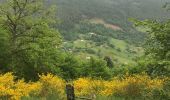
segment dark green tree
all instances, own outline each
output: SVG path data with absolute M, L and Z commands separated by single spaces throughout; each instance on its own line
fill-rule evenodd
M 63 61 L 61 62 L 59 66 L 61 70 L 62 74 L 62 77 L 66 80 L 70 80 L 75 79 L 79 77 L 80 77 L 81 73 L 82 65 L 81 61 L 71 54 L 66 54 L 64 57 Z
M 9 44 L 9 35 L 5 33 L 7 33 L 4 29 L 0 28 L 0 66 L 1 72 L 2 72 L 8 69 L 9 68 L 3 67 L 8 65 L 9 57 L 9 50 L 8 50 L 10 45 Z
M 0 54 L 0 65 L 1 65 L 6 69 L 11 69 L 6 71 L 13 71 L 17 75 L 21 77 L 25 77 L 27 79 L 32 79 L 37 78 L 37 73 L 51 71 L 51 69 L 55 69 L 57 60 L 58 60 L 58 52 L 57 48 L 58 48 L 61 42 L 61 38 L 59 32 L 55 29 L 53 28 L 53 24 L 56 24 L 56 20 L 55 7 L 48 7 L 48 9 L 45 5 L 45 1 L 41 0 L 4 0 L 0 5 L 0 28 L 1 26 L 0 36 L 2 36 L 0 40 L 0 44 L 4 44 L 0 46 L 0 47 L 3 53 Z
M 111 72 L 110 72 L 108 67 L 107 66 L 106 62 L 103 60 L 99 59 L 91 58 L 88 62 L 84 63 L 82 71 L 82 76 L 88 77 L 97 78 L 109 79 L 111 76 Z
M 113 62 L 111 58 L 112 57 L 107 56 L 106 55 L 104 59 L 107 63 L 107 66 L 111 68 L 115 67 L 114 66 Z

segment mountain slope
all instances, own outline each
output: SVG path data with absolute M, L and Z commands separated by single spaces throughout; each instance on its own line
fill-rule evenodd
M 165 20 L 170 16 L 162 7 L 164 3 L 160 0 L 49 0 L 49 2 L 56 3 L 58 10 L 58 16 L 61 23 L 57 27 L 63 36 L 65 41 L 63 44 L 63 47 L 79 56 L 83 58 L 88 58 L 86 57 L 93 56 L 102 58 L 105 56 L 109 56 L 113 58 L 117 62 L 126 63 L 130 62 L 134 63 L 134 58 L 142 54 L 142 49 L 139 45 L 144 41 L 145 34 L 140 32 L 133 28 L 131 23 L 128 20 L 128 18 L 146 19 L 146 18 L 150 19 Z

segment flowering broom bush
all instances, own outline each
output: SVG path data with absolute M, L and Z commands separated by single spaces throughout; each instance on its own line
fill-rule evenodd
M 120 78 L 116 77 L 108 81 L 102 80 L 103 79 L 97 80 L 90 78 L 80 78 L 74 81 L 73 83 L 75 88 L 75 92 L 76 96 L 80 96 L 93 97 L 97 96 L 110 97 L 114 96 L 118 97 L 122 97 L 127 99 L 131 99 L 131 100 L 139 98 L 151 98 L 156 95 L 155 94 L 154 95 L 155 91 L 161 91 L 156 93 L 160 93 L 163 90 L 165 86 L 164 85 L 169 78 L 152 78 L 145 74 L 141 74 L 143 75 L 126 75 L 122 78 Z M 41 99 L 50 100 L 54 99 L 61 100 L 65 100 L 66 98 L 65 88 L 66 82 L 62 79 L 58 77 L 51 74 L 43 75 L 39 75 L 40 79 L 36 82 L 31 82 L 27 83 L 23 80 L 19 80 L 15 81 L 15 77 L 11 73 L 7 73 L 3 75 L 0 75 L 0 99 L 5 100 L 20 100 L 24 97 L 37 97 Z
M 40 84 L 38 83 L 25 83 L 24 80 L 22 80 L 14 81 L 15 78 L 14 77 L 12 74 L 13 73 L 7 73 L 3 75 L 0 75 L 0 99 L 9 100 L 20 100 L 21 98 L 21 97 L 25 96 L 29 96 L 30 93 L 36 93 L 40 88 Z
M 14 82 L 15 78 L 12 74 L 13 73 L 7 73 L 3 75 L 0 75 L 0 99 L 5 100 L 21 100 L 22 97 L 29 97 L 34 96 L 44 98 L 51 97 L 49 96 L 56 95 L 54 96 L 58 99 L 56 100 L 64 100 L 64 93 L 65 83 L 62 79 L 51 74 L 44 75 L 40 75 L 40 80 L 37 82 L 32 83 L 34 82 L 27 83 L 22 80 L 15 81 Z
M 64 80 L 58 77 L 51 74 L 46 74 L 48 75 L 42 75 L 38 76 L 40 77 L 39 81 L 41 84 L 41 90 L 39 92 L 39 96 L 41 97 L 50 98 L 48 99 L 52 98 L 50 97 L 57 98 L 57 100 L 64 100 L 65 98 L 65 94 L 66 96 L 65 91 L 65 84 L 66 84 Z
M 109 81 L 99 80 L 95 80 L 88 78 L 79 78 L 78 80 L 74 81 L 74 85 L 76 90 L 76 95 L 81 96 L 81 95 L 85 96 L 84 95 L 88 96 L 93 95 L 111 96 L 118 96 L 128 98 L 147 97 L 154 95 L 152 94 L 155 89 L 160 90 L 163 88 L 163 84 L 164 84 L 167 78 L 155 78 L 153 79 L 148 76 L 149 75 L 143 74 L 141 75 L 132 75 L 134 76 L 129 75 L 123 76 L 125 77 L 121 79 L 117 77 L 116 77 Z

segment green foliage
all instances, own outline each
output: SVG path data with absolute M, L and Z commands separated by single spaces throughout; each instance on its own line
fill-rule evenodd
M 82 65 L 81 61 L 78 60 L 80 59 L 78 59 L 74 56 L 70 54 L 66 54 L 68 55 L 65 55 L 63 60 L 64 61 L 60 62 L 59 67 L 61 71 L 62 74 L 61 74 L 63 78 L 67 80 L 74 79 L 80 77 L 81 73 Z
M 142 62 L 144 62 L 143 65 L 142 64 L 140 65 L 145 66 L 148 73 L 148 74 L 153 75 L 165 75 L 169 76 L 170 70 L 170 58 L 169 54 L 170 50 L 170 21 L 159 23 L 161 22 L 147 20 L 145 21 L 135 21 L 136 26 L 142 26 L 148 29 L 147 32 L 148 34 L 147 39 L 144 46 L 145 52 L 145 56 Z
M 86 52 L 90 54 L 95 54 L 96 52 L 92 49 L 86 49 Z
M 115 67 L 114 66 L 113 62 L 111 58 L 112 57 L 107 56 L 106 55 L 104 59 L 107 63 L 107 66 L 111 68 Z
M 152 19 L 153 15 L 149 13 L 149 15 L 139 12 L 138 5 L 142 9 L 149 6 L 145 2 L 133 0 L 128 2 L 127 1 L 95 0 L 90 1 L 80 0 L 58 0 L 58 6 L 59 14 L 56 16 L 55 6 L 47 7 L 51 2 L 55 4 L 55 1 L 51 0 L 47 2 L 43 0 L 2 0 L 0 6 L 0 70 L 3 72 L 12 71 L 20 78 L 36 80 L 38 73 L 45 73 L 50 72 L 58 75 L 67 80 L 70 79 L 74 79 L 81 76 L 85 77 L 86 76 L 96 78 L 100 78 L 109 79 L 111 75 L 111 70 L 113 76 L 119 76 L 123 75 L 127 72 L 131 74 L 138 73 L 145 71 L 151 76 L 164 75 L 169 76 L 170 70 L 170 39 L 170 21 L 166 22 L 161 22 L 147 20 L 145 21 L 135 21 L 137 26 L 142 26 L 148 33 L 147 40 L 144 46 L 145 52 L 145 56 L 139 62 L 137 67 L 130 67 L 134 65 L 129 65 L 126 63 L 130 62 L 134 63 L 135 57 L 141 53 L 140 49 L 135 47 L 135 45 L 139 46 L 139 43 L 143 41 L 145 34 L 137 31 L 132 26 L 127 19 L 131 17 L 137 16 L 141 19 L 151 17 Z M 66 41 L 63 45 L 65 49 L 81 57 L 79 59 L 73 55 L 64 53 L 60 50 L 61 38 L 60 31 Z M 104 60 L 92 58 L 84 61 L 85 57 L 95 56 L 102 57 L 110 55 L 113 58 L 114 62 L 108 56 Z M 104 25 L 107 24 L 119 26 L 121 30 L 115 30 Z M 100 19 L 105 23 L 92 23 L 91 21 L 96 18 Z M 61 21 L 60 25 L 57 25 L 58 22 L 56 17 L 59 17 Z M 116 65 L 122 65 L 118 63 L 120 62 L 125 64 L 119 67 L 115 67 Z M 154 3 L 154 1 L 150 0 L 149 3 Z M 56 28 L 60 28 L 58 32 Z M 136 3 L 131 4 L 132 1 Z M 118 6 L 119 4 L 125 6 Z M 129 12 L 130 9 L 133 12 Z M 158 16 L 159 19 L 162 16 Z
M 9 49 L 8 49 L 10 45 L 9 42 L 9 35 L 5 33 L 7 33 L 4 29 L 0 28 L 0 53 L 1 51 L 0 56 L 0 65 L 1 71 L 6 71 L 9 69 L 4 66 L 7 66 L 9 61 L 10 61 L 9 56 Z
M 170 97 L 170 80 L 168 80 L 164 86 L 162 93 L 160 91 L 160 97 L 162 97 L 162 99 L 169 99 Z
M 61 33 L 67 40 L 72 40 L 78 37 L 77 36 L 77 35 L 86 31 L 95 32 L 93 31 L 97 29 L 99 33 L 105 33 L 109 34 L 112 33 L 111 35 L 115 37 L 119 37 L 119 39 L 125 40 L 133 44 L 137 44 L 143 42 L 143 41 L 145 34 L 142 33 L 137 31 L 133 28 L 132 27 L 131 23 L 129 23 L 128 18 L 135 18 L 144 19 L 148 18 L 150 19 L 154 18 L 155 19 L 159 19 L 163 20 L 168 19 L 168 15 L 165 10 L 161 9 L 162 2 L 159 0 L 141 0 L 143 1 L 137 0 L 122 1 L 118 0 L 69 0 L 50 0 L 50 2 L 57 5 L 58 9 L 58 16 L 61 21 L 61 24 L 57 25 Z M 118 33 L 122 33 L 117 36 L 117 32 L 112 32 L 112 30 L 108 29 L 102 27 L 102 25 L 84 25 L 83 21 L 92 19 L 94 18 L 98 18 L 103 20 L 107 23 L 119 26 L 123 29 L 123 32 L 118 32 Z M 77 30 L 77 27 L 81 27 L 81 32 L 79 32 L 79 28 Z M 155 10 L 157 11 L 155 14 Z
M 21 77 L 26 77 L 24 78 L 29 79 L 33 78 L 30 74 L 30 73 L 36 77 L 38 73 L 50 71 L 51 68 L 56 67 L 58 67 L 54 64 L 57 62 L 58 56 L 57 58 L 58 53 L 57 48 L 58 48 L 61 41 L 59 32 L 51 26 L 55 24 L 56 23 L 54 9 L 56 8 L 52 7 L 46 8 L 43 3 L 43 0 L 36 1 L 32 0 L 13 0 L 9 1 L 4 1 L 0 6 L 0 27 L 5 30 L 1 32 L 0 33 L 4 39 L 7 39 L 7 41 L 3 41 L 2 40 L 3 44 L 8 44 L 9 46 L 4 49 L 3 48 L 2 52 L 6 52 L 6 48 L 8 51 L 8 55 L 9 55 L 7 59 L 8 63 L 5 67 L 6 67 L 14 71 L 17 75 Z M 2 57 L 3 61 L 2 62 L 6 61 L 3 57 L 7 56 L 5 54 L 0 57 Z
M 151 94 L 153 95 L 146 95 L 144 91 L 143 96 L 143 97 L 147 98 L 149 100 L 169 100 L 170 96 L 170 80 L 166 80 L 165 84 L 164 84 L 162 89 L 156 89 L 156 88 L 151 91 Z
M 111 72 L 110 72 L 108 67 L 107 66 L 106 62 L 102 60 L 93 58 L 91 58 L 88 62 L 83 65 L 82 74 L 84 77 L 88 77 L 97 78 L 109 79 L 111 76 Z

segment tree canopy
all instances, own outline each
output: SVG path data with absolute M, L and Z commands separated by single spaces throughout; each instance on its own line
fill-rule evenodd
M 19 76 L 28 76 L 25 74 L 29 74 L 31 73 L 36 76 L 37 76 L 37 72 L 38 73 L 45 71 L 45 70 L 50 71 L 50 68 L 58 67 L 56 65 L 58 51 L 57 49 L 59 46 L 61 42 L 61 37 L 58 31 L 54 28 L 53 27 L 55 23 L 56 25 L 56 20 L 55 7 L 46 7 L 43 0 L 6 0 L 8 1 L 3 1 L 0 6 L 0 44 L 2 44 L 0 48 L 1 52 L 0 57 L 0 65 L 1 69 L 8 71 L 12 68 L 16 74 L 19 74 Z
M 144 45 L 145 55 L 144 59 L 145 59 L 143 64 L 146 66 L 147 66 L 147 70 L 149 74 L 154 75 L 168 75 L 169 77 L 170 67 L 170 21 L 164 22 L 153 21 L 149 20 L 144 20 L 146 21 L 134 21 L 136 22 L 136 26 L 141 26 L 147 29 L 147 33 L 148 33 L 146 41 Z

